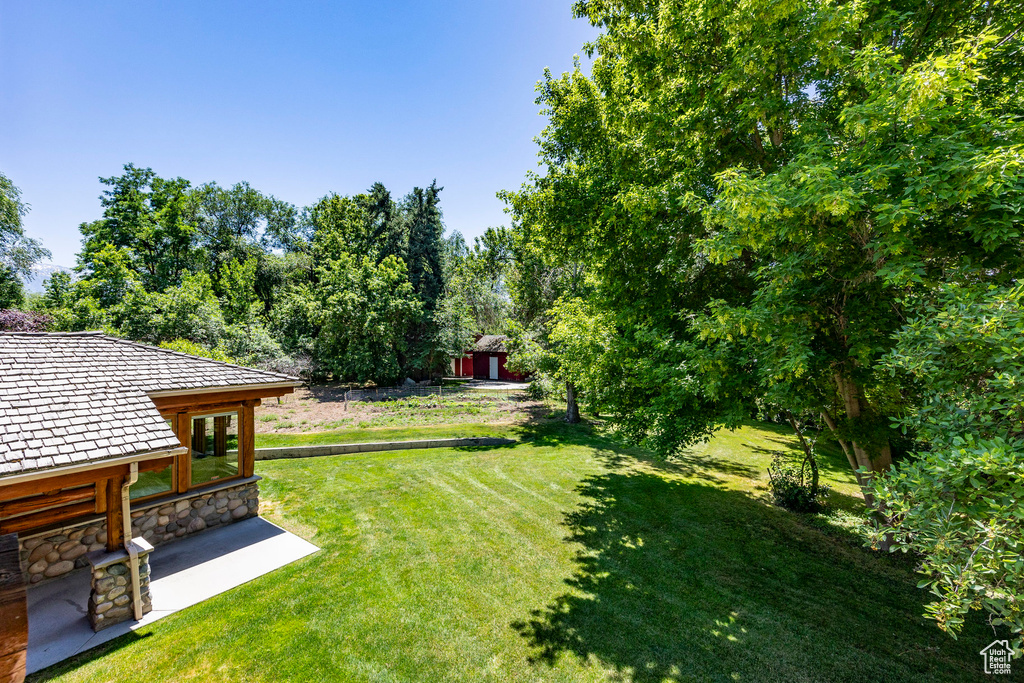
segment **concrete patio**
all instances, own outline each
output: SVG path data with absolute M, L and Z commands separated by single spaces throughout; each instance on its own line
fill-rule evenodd
M 140 621 L 117 624 L 97 633 L 92 630 L 87 617 L 86 604 L 90 594 L 90 572 L 86 569 L 28 589 L 29 642 L 27 656 L 27 671 L 32 673 L 108 641 L 261 576 L 317 551 L 317 547 L 261 518 L 256 517 L 156 548 L 151 555 L 151 590 L 153 610 Z

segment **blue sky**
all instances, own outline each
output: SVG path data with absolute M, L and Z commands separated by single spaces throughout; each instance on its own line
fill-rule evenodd
M 118 174 L 125 162 L 153 168 L 159 175 L 229 185 L 244 179 L 262 191 L 303 207 L 329 192 L 357 193 L 379 180 L 399 195 L 438 178 L 447 226 L 472 238 L 489 226 L 508 222 L 494 192 L 519 186 L 527 170 L 537 167 L 534 139 L 544 125 L 533 90 L 545 67 L 564 72 L 597 30 L 571 16 L 569 0 L 468 0 L 401 2 L 68 2 L 0 0 L 0 169 L 20 188 L 31 207 L 25 229 L 53 252 L 53 262 L 71 266 L 79 246 L 78 224 L 100 217 L 98 177 Z

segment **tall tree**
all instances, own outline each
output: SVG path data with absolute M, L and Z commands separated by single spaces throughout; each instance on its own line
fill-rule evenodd
M 7 308 L 21 305 L 23 298 L 22 278 L 30 275 L 35 264 L 50 257 L 50 252 L 42 247 L 38 241 L 25 236 L 22 218 L 28 211 L 28 206 L 21 201 L 21 192 L 6 175 L 0 173 L 0 308 Z
M 985 277 L 1011 278 L 1019 263 L 1020 125 L 1006 113 L 1021 111 L 1012 75 L 1019 66 L 1018 5 L 909 1 L 898 4 L 732 2 L 583 0 L 574 9 L 604 31 L 594 43 L 592 79 L 579 70 L 541 83 L 539 99 L 551 119 L 540 143 L 546 173 L 530 177 L 523 191 L 509 197 L 516 218 L 537 248 L 568 262 L 584 254 L 595 282 L 596 306 L 614 317 L 615 334 L 609 350 L 606 403 L 621 427 L 664 451 L 673 450 L 750 414 L 757 400 L 785 400 L 794 413 L 821 412 L 865 480 L 891 463 L 889 418 L 907 407 L 902 381 L 879 366 L 903 318 L 907 293 L 944 281 L 950 262 L 965 258 L 982 264 Z
M 415 324 L 422 306 L 415 296 L 408 280 L 405 265 L 400 259 L 390 255 L 378 264 L 368 257 L 344 253 L 318 267 L 319 285 L 316 290 L 315 322 L 320 327 L 314 346 L 320 371 L 340 380 L 392 384 L 401 378 L 403 371 L 401 359 L 405 352 L 405 334 L 410 325 Z
M 373 184 L 366 195 L 360 195 L 359 199 L 366 213 L 367 225 L 367 242 L 379 263 L 389 256 L 393 256 L 404 261 L 408 258 L 409 233 L 407 223 L 402 219 L 399 209 L 388 190 L 382 183 L 378 182 Z
M 402 208 L 406 216 L 409 234 L 408 260 L 409 278 L 414 290 L 423 303 L 425 311 L 432 311 L 441 292 L 443 284 L 442 259 L 442 245 L 444 226 L 439 201 L 439 193 L 443 188 L 438 187 L 435 179 L 425 190 L 416 186 L 404 200 Z
M 190 182 L 180 178 L 170 180 L 159 177 L 150 169 L 127 164 L 122 175 L 99 179 L 107 187 L 99 197 L 104 211 L 102 219 L 84 224 L 79 228 L 84 238 L 83 250 L 79 255 L 79 269 L 91 269 L 94 257 L 108 245 L 126 250 L 132 269 L 146 288 L 153 292 L 178 283 L 183 276 L 194 269 L 197 256 L 194 243 L 195 219 L 191 214 L 189 202 Z

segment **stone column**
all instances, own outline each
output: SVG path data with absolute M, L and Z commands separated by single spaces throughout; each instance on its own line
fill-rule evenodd
M 113 552 L 97 551 L 89 553 L 86 557 L 92 569 L 92 589 L 88 604 L 88 616 L 95 632 L 118 623 L 134 620 L 132 575 L 130 558 L 128 552 L 122 549 Z M 154 547 L 142 538 L 135 538 L 131 542 L 137 550 L 139 567 L 139 581 L 143 614 L 150 612 L 152 607 L 149 585 L 150 573 L 149 556 Z

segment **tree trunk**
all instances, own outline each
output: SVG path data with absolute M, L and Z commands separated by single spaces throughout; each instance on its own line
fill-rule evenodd
M 798 438 L 805 455 L 804 461 L 811 469 L 811 489 L 812 495 L 816 496 L 818 492 L 819 482 L 819 470 L 813 450 L 811 446 L 807 441 L 792 414 L 788 414 L 788 419 Z M 801 467 L 801 483 L 803 483 L 803 467 Z
M 576 397 L 576 389 L 574 383 L 566 382 L 566 392 L 567 404 L 565 422 L 572 424 L 580 423 L 580 415 Z
M 855 440 L 851 442 L 858 466 L 866 468 L 872 472 L 887 472 L 891 467 L 891 449 L 887 440 L 875 453 L 870 453 L 863 444 Z M 861 391 L 855 383 L 837 374 L 836 379 L 839 392 L 844 401 L 847 419 L 852 422 L 861 417 L 863 400 Z
M 858 468 L 857 460 L 850 447 L 848 442 L 837 434 L 838 427 L 834 419 L 826 410 L 821 410 L 821 416 L 840 445 L 849 463 L 857 478 L 859 484 L 863 486 L 864 484 L 859 473 L 857 472 Z
M 866 503 L 871 509 L 876 507 L 875 500 L 870 487 L 874 473 L 882 473 L 888 471 L 892 465 L 890 445 L 887 440 L 871 454 L 865 444 L 854 439 L 848 443 L 837 435 L 837 439 L 844 451 L 855 473 Z M 861 417 L 863 406 L 862 392 L 856 383 L 837 373 L 834 375 L 838 391 L 843 400 L 847 421 L 854 422 Z M 837 431 L 836 421 L 825 411 L 821 412 L 833 434 Z M 867 470 L 867 475 L 860 472 L 862 468 Z

